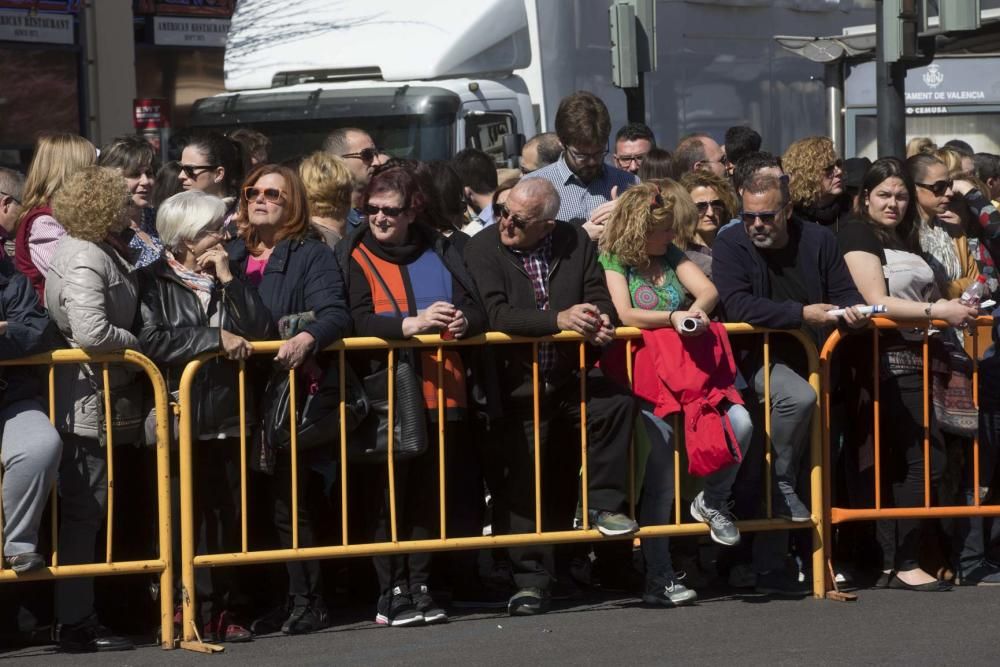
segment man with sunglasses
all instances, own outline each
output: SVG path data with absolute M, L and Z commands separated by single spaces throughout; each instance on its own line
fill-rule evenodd
M 4 247 L 7 240 L 13 237 L 17 221 L 21 213 L 21 195 L 24 182 L 24 176 L 18 172 L 4 167 L 0 167 L 0 254 L 9 255 Z
M 590 360 L 581 371 L 578 343 L 538 345 L 539 422 L 534 421 L 533 351 L 531 346 L 504 346 L 496 351 L 505 403 L 506 426 L 491 445 L 488 479 L 501 481 L 490 485 L 495 498 L 494 525 L 508 527 L 511 534 L 535 532 L 534 458 L 535 426 L 540 434 L 540 451 L 548 462 L 543 475 L 542 526 L 544 530 L 563 530 L 571 527 L 579 482 L 579 445 L 581 372 L 586 387 L 588 511 L 590 526 L 605 535 L 624 535 L 637 531 L 637 523 L 623 513 L 626 503 L 628 449 L 636 410 L 633 396 L 603 376 Z M 595 347 L 611 342 L 616 315 L 592 241 L 579 226 L 555 220 L 561 202 L 555 188 L 545 179 L 522 179 L 500 208 L 500 222 L 481 231 L 466 244 L 465 259 L 489 315 L 491 329 L 513 335 L 543 337 L 565 330 L 577 332 Z M 554 571 L 554 548 L 550 545 L 533 545 L 509 550 L 518 592 L 509 600 L 508 611 L 514 616 L 545 612 Z
M 354 186 L 351 205 L 347 218 L 349 231 L 359 226 L 366 220 L 361 210 L 363 204 L 362 194 L 369 181 L 374 170 L 385 163 L 384 155 L 376 146 L 371 136 L 364 130 L 352 127 L 334 129 L 324 141 L 324 150 L 343 159 L 351 174 Z
M 766 173 L 755 173 L 743 184 L 741 221 L 743 229 L 733 227 L 718 236 L 713 247 L 712 272 L 727 322 L 745 322 L 758 327 L 778 329 L 807 329 L 819 343 L 840 320 L 828 312 L 839 307 L 847 309 L 843 322 L 852 327 L 863 327 L 867 320 L 853 306 L 865 304 L 850 275 L 831 230 L 793 218 L 787 181 Z M 808 442 L 817 394 L 806 380 L 808 361 L 797 341 L 772 338 L 769 382 L 771 414 L 771 445 L 773 452 L 772 497 L 774 516 L 796 522 L 809 523 L 813 512 L 801 501 L 799 482 L 809 482 L 802 469 L 808 465 Z M 754 538 L 753 559 L 757 592 L 782 595 L 807 595 L 811 588 L 786 572 L 785 560 L 788 550 L 788 532 L 779 531 L 759 534 Z M 763 406 L 766 369 L 759 340 L 742 345 L 734 342 L 741 371 L 759 402 Z M 746 475 L 738 482 L 746 488 L 760 489 L 761 482 Z M 760 467 L 744 465 L 749 471 Z
M 601 99 L 586 91 L 580 91 L 563 99 L 560 103 L 555 120 L 556 133 L 564 151 L 558 161 L 530 174 L 526 178 L 544 178 L 554 186 L 561 201 L 557 219 L 582 225 L 584 229 L 595 242 L 599 239 L 614 207 L 616 195 L 639 181 L 633 174 L 606 163 L 607 147 L 611 129 L 609 112 Z

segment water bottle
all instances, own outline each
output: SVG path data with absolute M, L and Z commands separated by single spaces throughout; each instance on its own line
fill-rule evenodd
M 978 307 L 981 300 L 986 290 L 986 285 L 987 277 L 984 275 L 979 275 L 974 283 L 971 284 L 963 293 L 960 298 L 960 303 L 966 306 L 973 307 Z

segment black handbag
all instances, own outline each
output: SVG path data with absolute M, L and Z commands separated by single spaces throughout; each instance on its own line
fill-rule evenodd
M 394 410 L 392 427 L 393 439 L 393 460 L 398 461 L 412 459 L 426 452 L 428 443 L 426 412 L 420 378 L 415 369 L 413 351 L 404 349 L 397 352 L 394 368 Z M 363 377 L 362 383 L 369 402 L 369 413 L 348 442 L 348 461 L 354 463 L 384 463 L 388 457 L 389 416 L 388 367 Z M 382 277 L 363 251 L 358 254 L 366 264 L 384 292 L 389 298 L 398 317 L 402 316 L 399 306 Z
M 303 372 L 296 372 L 296 415 L 297 450 L 301 452 L 331 445 L 335 453 L 340 449 L 332 445 L 339 442 L 340 428 L 340 401 L 339 370 L 335 364 L 325 368 L 316 389 L 312 394 Z M 265 437 L 270 445 L 278 451 L 289 450 L 291 446 L 290 383 L 288 371 L 281 369 L 274 372 L 265 387 L 263 405 L 263 425 Z M 352 432 L 368 414 L 369 404 L 363 388 L 352 368 L 348 364 L 345 368 L 345 421 L 347 433 Z

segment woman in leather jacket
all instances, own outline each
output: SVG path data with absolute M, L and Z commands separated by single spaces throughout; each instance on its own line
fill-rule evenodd
M 162 369 L 170 391 L 176 396 L 183 370 L 188 362 L 202 354 L 220 352 L 227 360 L 246 360 L 252 351 L 248 340 L 270 339 L 276 335 L 270 315 L 256 291 L 220 245 L 227 206 L 219 197 L 192 190 L 168 198 L 157 211 L 157 226 L 165 246 L 164 255 L 139 272 L 141 329 L 138 337 L 143 350 Z M 194 446 L 195 516 L 199 552 L 237 549 L 240 542 L 240 410 L 236 371 L 233 365 L 218 357 L 204 364 L 194 384 L 192 428 L 198 441 Z M 226 569 L 198 570 L 198 588 L 203 634 L 215 641 L 248 641 L 252 634 L 229 612 L 236 594 L 233 576 Z

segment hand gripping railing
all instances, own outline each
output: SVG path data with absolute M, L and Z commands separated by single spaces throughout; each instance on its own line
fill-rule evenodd
M 49 417 L 54 424 L 56 419 L 56 366 L 89 363 L 93 369 L 100 367 L 104 387 L 109 386 L 109 364 L 127 364 L 137 367 L 146 374 L 152 386 L 156 417 L 156 461 L 158 557 L 142 560 L 114 561 L 113 536 L 115 501 L 114 445 L 111 419 L 106 417 L 111 413 L 112 391 L 103 392 L 107 446 L 107 492 L 105 561 L 101 563 L 59 565 L 59 542 L 58 495 L 55 485 L 51 493 L 51 564 L 48 568 L 28 574 L 17 575 L 0 561 L 0 585 L 16 581 L 153 573 L 159 573 L 160 619 L 160 640 L 163 648 L 173 648 L 173 578 L 172 571 L 169 443 L 167 420 L 170 414 L 167 389 L 162 376 L 153 362 L 138 352 L 130 350 L 92 355 L 79 349 L 62 349 L 25 358 L 0 362 L 0 366 L 48 366 L 47 380 Z M 0 510 L 0 534 L 3 529 L 3 514 Z
M 833 331 L 824 344 L 820 355 L 822 371 L 823 427 L 822 439 L 823 453 L 823 506 L 825 510 L 826 544 L 830 544 L 832 526 L 843 523 L 868 520 L 1000 516 L 1000 505 L 982 505 L 980 497 L 980 444 L 978 436 L 972 439 L 973 472 L 973 505 L 953 506 L 932 506 L 931 455 L 931 370 L 928 326 L 945 330 L 950 326 L 944 321 L 929 321 L 897 322 L 882 318 L 873 318 L 873 331 L 851 334 L 871 337 L 872 401 L 872 434 L 874 449 L 874 507 L 866 508 L 833 507 L 832 486 L 831 404 L 833 396 L 832 375 L 834 354 L 845 337 L 838 331 Z M 885 507 L 883 502 L 882 461 L 882 422 L 880 412 L 880 331 L 899 329 L 920 330 L 921 339 L 923 394 L 922 398 L 923 456 L 923 505 L 918 507 Z M 982 352 L 979 338 L 983 331 L 989 331 L 994 318 L 980 317 L 975 324 L 965 330 L 966 347 L 973 362 L 972 390 L 974 403 L 978 406 L 979 358 Z M 823 572 L 827 575 L 826 587 L 828 591 L 836 589 L 832 576 L 832 563 L 828 562 Z M 859 443 L 845 442 L 846 447 L 855 446 Z
M 194 425 L 191 419 L 192 391 L 197 373 L 204 363 L 217 355 L 205 355 L 187 364 L 179 387 L 182 564 L 183 647 L 201 651 L 222 650 L 201 643 L 194 620 L 195 590 L 195 568 L 215 567 L 296 560 L 514 546 L 536 543 L 590 542 L 608 539 L 590 526 L 589 517 L 586 387 L 586 373 L 580 373 L 580 445 L 583 530 L 542 530 L 542 495 L 539 375 L 539 345 L 543 343 L 578 344 L 580 369 L 585 368 L 586 343 L 579 334 L 564 332 L 544 338 L 524 338 L 493 332 L 465 339 L 442 341 L 438 335 L 420 335 L 401 342 L 361 337 L 341 340 L 326 349 L 339 355 L 340 395 L 345 396 L 345 364 L 347 351 L 386 349 L 390 397 L 397 348 L 428 348 L 434 350 L 437 367 L 438 418 L 439 538 L 402 541 L 397 536 L 396 492 L 391 427 L 387 470 L 389 502 L 390 541 L 352 544 L 348 539 L 350 466 L 340 465 L 341 545 L 299 547 L 297 521 L 292 521 L 292 548 L 286 549 L 251 550 L 247 541 L 247 425 L 241 417 L 240 432 L 241 499 L 241 542 L 239 551 L 195 555 L 192 453 Z M 461 347 L 512 344 L 531 344 L 533 381 L 535 532 L 471 537 L 448 537 L 446 531 L 445 428 L 443 376 L 445 350 Z M 823 595 L 824 548 L 821 505 L 822 483 L 819 407 L 818 400 L 812 420 L 810 455 L 812 520 L 810 524 L 795 524 L 772 516 L 771 507 L 770 441 L 767 437 L 766 518 L 737 522 L 742 532 L 811 527 L 813 535 L 813 583 L 815 596 Z M 819 364 L 815 346 L 805 332 L 762 330 L 743 324 L 726 324 L 730 335 L 762 334 L 765 366 L 770 369 L 772 333 L 790 334 L 802 345 L 809 363 L 809 381 L 818 396 L 820 387 Z M 680 453 L 675 445 L 675 523 L 640 528 L 638 538 L 706 534 L 709 528 L 701 523 L 682 523 L 680 507 Z M 297 441 L 293 430 L 290 445 L 291 471 L 291 517 L 298 517 Z M 331 434 L 331 446 L 338 449 L 340 462 L 347 461 L 346 407 L 342 399 L 339 438 Z M 241 415 L 246 415 L 247 366 L 241 361 L 234 373 L 238 385 Z M 764 379 L 765 431 L 770 434 L 770 370 Z M 282 341 L 253 342 L 253 354 L 275 354 Z M 629 505 L 633 515 L 638 491 L 635 487 L 634 466 L 630 466 Z M 290 422 L 295 424 L 295 371 L 291 371 Z M 640 329 L 618 328 L 616 338 L 633 339 L 641 336 Z M 631 375 L 631 341 L 626 352 Z M 394 403 L 390 402 L 388 422 L 392 423 Z M 679 442 L 684 430 L 675 424 Z M 630 462 L 634 462 L 634 443 L 629 452 Z

